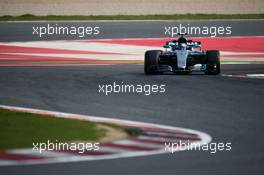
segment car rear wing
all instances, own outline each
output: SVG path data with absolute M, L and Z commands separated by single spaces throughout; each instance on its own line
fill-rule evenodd
M 187 40 L 187 46 L 190 47 L 201 47 L 201 43 L 202 42 L 198 41 Z M 166 42 L 166 45 L 165 43 L 164 48 L 168 48 L 174 46 L 179 46 L 179 42 L 177 40 L 173 40 L 173 41 Z

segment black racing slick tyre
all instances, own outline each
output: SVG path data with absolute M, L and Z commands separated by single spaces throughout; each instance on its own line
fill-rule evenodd
M 220 65 L 220 52 L 215 50 L 211 50 L 213 51 L 208 51 L 206 52 L 207 58 L 207 65 L 206 69 L 205 74 L 210 75 L 216 75 L 220 74 L 221 70 Z
M 159 73 L 156 71 L 158 70 L 155 70 L 154 66 L 157 65 L 158 65 L 159 56 L 162 51 L 160 50 L 150 50 L 145 52 L 144 67 L 144 71 L 146 75 L 150 75 Z

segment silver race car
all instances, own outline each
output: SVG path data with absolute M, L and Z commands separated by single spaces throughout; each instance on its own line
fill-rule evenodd
M 201 50 L 201 42 L 197 41 L 187 40 L 185 36 L 187 34 L 179 34 L 180 36 L 178 40 L 174 40 L 167 42 L 164 46 L 165 50 L 149 50 L 145 52 L 144 70 L 146 75 L 155 74 L 159 74 L 168 72 L 177 73 L 190 73 L 195 71 L 199 71 L 209 75 L 216 75 L 220 73 L 220 54 L 218 50 Z

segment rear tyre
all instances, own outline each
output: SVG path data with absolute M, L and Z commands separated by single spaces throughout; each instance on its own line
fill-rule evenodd
M 221 70 L 220 65 L 220 52 L 215 50 L 211 50 L 213 51 L 208 51 L 206 52 L 207 58 L 207 65 L 206 69 L 205 74 L 210 75 L 216 75 L 220 74 Z
M 146 75 L 150 75 L 160 73 L 156 70 L 158 69 L 155 69 L 155 65 L 158 65 L 159 56 L 162 51 L 160 50 L 148 50 L 150 51 L 146 51 L 145 54 L 144 67 L 144 71 Z

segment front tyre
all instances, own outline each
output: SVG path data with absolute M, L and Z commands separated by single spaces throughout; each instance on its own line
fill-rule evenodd
M 145 52 L 144 69 L 145 74 L 148 75 L 157 74 L 158 72 L 155 68 L 156 65 L 158 65 L 159 55 L 160 55 L 162 51 L 160 50 L 150 50 Z
M 216 75 L 220 74 L 220 52 L 215 50 L 211 50 L 213 51 L 208 51 L 206 52 L 207 58 L 207 65 L 206 69 L 205 74 L 210 75 Z

